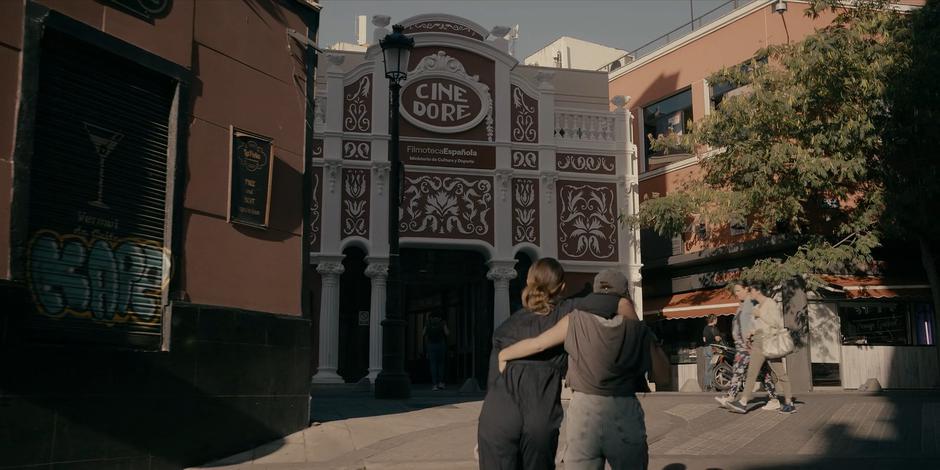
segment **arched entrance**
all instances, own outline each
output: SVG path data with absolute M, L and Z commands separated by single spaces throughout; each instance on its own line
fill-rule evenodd
M 405 366 L 413 384 L 430 384 L 430 376 L 425 345 L 422 334 L 424 326 L 432 314 L 440 314 L 445 319 L 449 332 L 445 374 L 447 384 L 459 384 L 471 377 L 475 377 L 481 385 L 486 383 L 486 378 L 493 326 L 493 284 L 487 280 L 485 258 L 479 252 L 455 250 L 412 248 L 405 248 L 400 251 L 404 283 L 403 310 L 406 322 L 405 353 Z
M 341 376 L 345 382 L 357 382 L 368 374 L 369 346 L 369 317 L 371 288 L 370 279 L 365 276 L 366 261 L 364 252 L 355 246 L 344 250 L 343 266 L 344 271 L 340 279 L 340 292 L 338 350 L 338 361 L 337 374 Z

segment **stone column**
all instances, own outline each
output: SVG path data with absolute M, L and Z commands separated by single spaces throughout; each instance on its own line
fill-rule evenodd
M 509 282 L 517 277 L 517 273 L 513 267 L 516 262 L 515 258 L 508 260 L 493 260 L 488 263 L 490 269 L 487 274 L 487 279 L 494 281 L 494 329 L 509 317 L 510 313 Z
M 317 373 L 312 379 L 313 383 L 344 383 L 343 379 L 336 373 L 338 362 L 338 326 L 340 291 L 340 276 L 344 271 L 341 256 L 325 260 L 320 260 L 316 270 L 321 274 L 322 278 L 319 331 L 319 361 Z
M 381 322 L 385 319 L 386 285 L 389 267 L 387 258 L 371 258 L 367 258 L 368 264 L 365 273 L 371 280 L 370 314 L 369 333 L 369 365 L 367 377 L 372 384 L 382 369 L 382 329 Z

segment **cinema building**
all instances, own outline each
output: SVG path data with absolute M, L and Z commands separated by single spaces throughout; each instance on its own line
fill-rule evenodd
M 761 47 L 798 41 L 831 23 L 834 15 L 826 10 L 816 19 L 804 15 L 809 2 L 753 0 L 726 2 L 705 15 L 633 51 L 604 68 L 610 71 L 610 94 L 632 95 L 630 112 L 636 117 L 632 131 L 637 136 L 640 200 L 674 191 L 700 174 L 699 158 L 708 158 L 707 152 L 675 151 L 667 153 L 652 151 L 648 135 L 685 132 L 687 124 L 714 112 L 723 99 L 748 90 L 708 81 L 708 77 L 722 68 L 747 64 Z M 937 386 L 937 334 L 929 287 L 917 251 L 906 251 L 902 243 L 890 242 L 876 253 L 879 268 L 857 276 L 825 276 L 826 286 L 809 296 L 809 346 L 786 358 L 790 376 L 798 391 L 826 387 L 856 389 L 873 377 L 885 388 L 929 388 Z M 653 325 L 671 353 L 679 385 L 696 376 L 695 349 L 700 343 L 706 315 L 718 314 L 720 327 L 730 335 L 730 321 L 738 303 L 725 286 L 744 268 L 761 258 L 785 256 L 797 246 L 785 233 L 759 238 L 748 232 L 746 219 L 715 228 L 692 220 L 684 233 L 671 239 L 643 230 L 642 254 L 645 319 Z M 924 2 L 911 0 L 895 6 L 903 10 Z
M 637 163 L 626 97 L 608 96 L 607 73 L 526 66 L 508 54 L 507 27 L 488 30 L 471 21 L 449 15 L 429 14 L 395 21 L 416 41 L 401 98 L 401 159 L 405 166 L 399 222 L 404 285 L 403 312 L 406 321 L 405 364 L 413 384 L 429 383 L 421 331 L 430 314 L 443 314 L 450 332 L 446 368 L 447 383 L 459 385 L 472 378 L 484 385 L 492 331 L 517 307 L 528 267 L 541 256 L 557 257 L 566 269 L 569 294 L 585 291 L 594 274 L 605 268 L 619 268 L 631 277 L 634 298 L 642 299 L 639 277 L 639 236 L 618 221 L 621 215 L 635 212 Z M 389 89 L 378 44 L 371 44 L 365 52 L 331 51 L 321 58 L 317 76 L 310 258 L 319 276 L 313 317 L 318 319 L 314 383 L 343 383 L 375 378 L 381 369 L 382 322 L 388 273 Z M 374 39 L 389 33 L 390 17 L 374 16 Z

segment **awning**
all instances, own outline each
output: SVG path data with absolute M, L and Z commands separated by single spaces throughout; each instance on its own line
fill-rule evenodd
M 700 318 L 713 314 L 718 315 L 733 315 L 740 303 L 736 297 L 724 287 L 719 289 L 702 290 L 676 294 L 668 296 L 644 299 L 644 316 L 651 315 L 661 316 L 666 319 L 677 319 Z
M 831 292 L 844 294 L 846 299 L 872 299 L 895 298 L 924 298 L 929 299 L 931 295 L 930 286 L 925 281 L 894 279 L 881 277 L 824 275 L 820 277 L 831 286 L 827 290 Z

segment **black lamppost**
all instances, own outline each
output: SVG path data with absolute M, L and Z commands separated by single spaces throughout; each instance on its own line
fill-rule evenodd
M 388 188 L 389 200 L 388 212 L 389 274 L 387 284 L 386 319 L 382 321 L 383 333 L 383 355 L 382 370 L 377 376 L 374 389 L 376 398 L 386 398 L 401 399 L 410 397 L 410 380 L 404 369 L 404 332 L 405 322 L 402 317 L 401 301 L 402 295 L 401 268 L 399 256 L 399 212 L 403 171 L 399 156 L 399 110 L 400 82 L 406 79 L 411 50 L 414 46 L 414 39 L 404 35 L 402 25 L 393 25 L 393 32 L 380 41 L 384 57 L 385 75 L 389 79 L 390 97 L 390 114 L 389 127 L 390 137 L 388 154 L 390 162 L 390 171 Z

